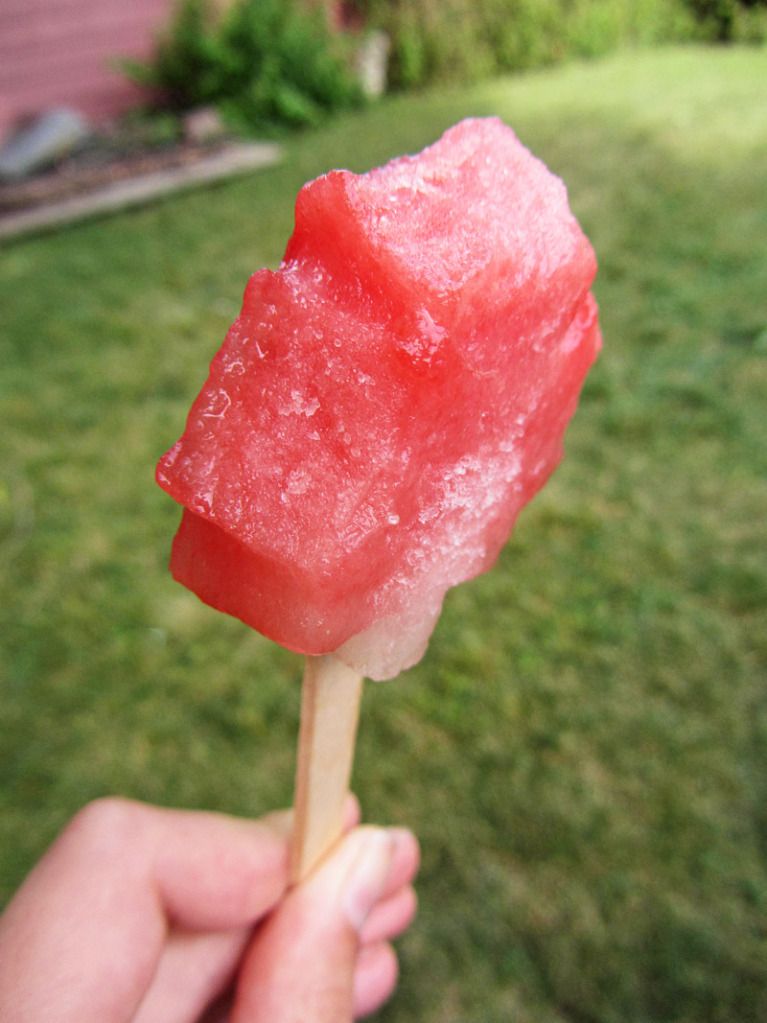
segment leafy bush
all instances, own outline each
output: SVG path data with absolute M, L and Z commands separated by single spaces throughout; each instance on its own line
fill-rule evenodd
M 626 2 L 622 0 L 582 0 L 569 6 L 567 18 L 567 43 L 569 52 L 581 56 L 598 56 L 626 45 L 650 45 L 692 38 L 695 32 L 694 19 L 684 5 L 676 0 L 637 0 Z
M 345 57 L 342 38 L 330 32 L 321 10 L 298 5 L 294 0 L 238 0 L 218 15 L 207 0 L 181 0 L 169 29 L 158 42 L 153 59 L 145 64 L 130 62 L 126 70 L 134 80 L 155 90 L 166 105 L 179 110 L 213 102 L 239 127 L 264 129 L 279 126 L 293 127 L 316 124 L 328 112 L 360 104 L 363 96 Z
M 736 10 L 732 28 L 732 41 L 753 44 L 764 44 L 767 40 L 767 0 L 749 7 L 740 7 Z
M 627 45 L 647 45 L 694 39 L 733 39 L 757 41 L 767 38 L 767 0 L 352 0 L 365 21 L 388 32 L 392 40 L 390 79 L 392 87 L 402 89 L 448 79 L 471 81 L 489 73 L 525 69 L 554 63 L 571 56 L 593 57 Z
M 767 40 L 767 0 L 686 0 L 687 5 L 695 16 L 705 37 L 721 42 L 734 41 L 761 42 Z

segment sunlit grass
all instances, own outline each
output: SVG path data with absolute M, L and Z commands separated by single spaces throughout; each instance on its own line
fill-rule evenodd
M 407 822 L 425 845 L 419 921 L 404 943 L 401 993 L 381 1017 L 399 1023 L 754 1021 L 767 1018 L 767 425 L 767 53 L 689 49 L 637 55 L 386 103 L 291 143 L 282 167 L 126 215 L 15 244 L 0 252 L 0 431 L 1 878 L 7 894 L 63 821 L 88 798 L 112 791 L 164 803 L 253 814 L 290 800 L 298 705 L 298 659 L 196 601 L 170 581 L 164 564 L 178 512 L 152 482 L 153 462 L 175 437 L 253 268 L 278 262 L 292 224 L 292 200 L 301 182 L 337 164 L 363 170 L 398 152 L 417 149 L 465 114 L 499 113 L 563 178 L 601 260 L 597 286 L 607 344 L 570 431 L 564 465 L 529 509 L 495 571 L 451 594 L 426 660 L 396 684 L 367 687 L 355 782 L 370 818 Z

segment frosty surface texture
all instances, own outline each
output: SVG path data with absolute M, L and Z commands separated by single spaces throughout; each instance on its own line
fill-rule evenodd
M 404 157 L 362 176 L 338 170 L 305 185 L 297 198 L 295 230 L 278 271 L 259 270 L 247 285 L 242 310 L 210 367 L 210 375 L 189 414 L 184 435 L 159 463 L 157 480 L 185 509 L 171 558 L 172 574 L 206 602 L 241 619 L 292 650 L 315 654 L 333 651 L 372 678 L 388 678 L 421 658 L 448 588 L 491 567 L 523 506 L 544 483 L 561 458 L 563 435 L 600 342 L 596 305 L 589 291 L 596 269 L 593 251 L 570 211 L 564 185 L 496 119 L 462 121 L 418 156 Z

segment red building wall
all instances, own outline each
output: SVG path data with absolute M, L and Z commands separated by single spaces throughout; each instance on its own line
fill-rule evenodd
M 135 103 L 140 94 L 114 66 L 115 60 L 122 56 L 143 57 L 150 53 L 155 33 L 168 19 L 172 10 L 172 0 L 0 0 L 0 139 L 19 120 L 57 105 L 69 105 L 97 120 L 120 114 Z

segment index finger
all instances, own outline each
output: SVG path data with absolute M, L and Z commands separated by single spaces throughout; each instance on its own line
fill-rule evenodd
M 223 930 L 252 925 L 278 902 L 287 885 L 288 843 L 283 821 L 248 821 L 212 813 L 167 810 L 119 799 L 105 799 L 89 805 L 76 816 L 29 875 L 0 920 L 0 1016 L 9 1022 L 55 1018 L 62 1023 L 113 1023 L 130 1019 L 152 978 L 170 925 L 196 930 Z

